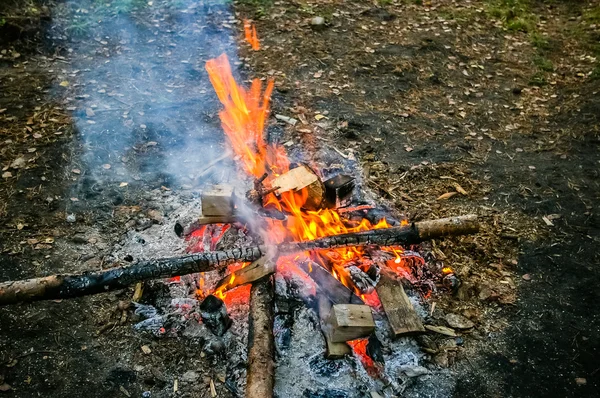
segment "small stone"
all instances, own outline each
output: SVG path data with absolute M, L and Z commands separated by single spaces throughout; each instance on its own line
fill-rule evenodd
M 199 378 L 200 376 L 197 372 L 190 370 L 183 374 L 183 376 L 181 376 L 180 381 L 184 382 L 185 383 L 192 383 L 196 382 Z
M 529 274 L 524 274 L 523 276 L 522 274 L 522 279 L 526 281 L 530 281 L 531 279 L 531 275 Z
M 315 27 L 320 27 L 324 25 L 325 21 L 324 17 L 316 16 L 315 17 L 311 19 L 311 25 Z
M 450 313 L 445 316 L 445 319 L 449 326 L 455 329 L 469 329 L 475 327 L 474 323 L 465 317 L 461 315 L 455 314 Z
M 442 352 L 434 357 L 433 359 L 434 363 L 441 367 L 445 368 L 449 366 L 449 360 L 447 352 Z
M 586 378 L 576 378 L 575 381 L 578 386 L 582 386 L 587 384 L 587 382 Z
M 68 214 L 66 217 L 66 221 L 69 223 L 75 223 L 76 221 L 76 215 L 74 214 Z
M 161 224 L 163 222 L 164 218 L 162 212 L 153 209 L 148 211 L 147 214 L 149 218 L 157 223 Z
M 410 377 L 416 377 L 424 375 L 429 373 L 428 369 L 422 366 L 404 366 L 399 369 L 407 376 Z
M 10 164 L 10 168 L 17 169 L 21 168 L 25 166 L 26 162 L 25 158 L 21 157 L 20 157 L 16 159 Z
M 148 347 L 150 346 L 144 345 L 140 347 L 142 348 L 141 349 L 143 353 L 147 355 L 151 353 L 152 352 L 150 348 Z

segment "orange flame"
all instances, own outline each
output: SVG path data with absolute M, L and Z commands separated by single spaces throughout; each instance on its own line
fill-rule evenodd
M 226 55 L 222 55 L 206 62 L 206 68 L 217 95 L 224 108 L 219 114 L 226 135 L 234 151 L 240 158 L 244 171 L 255 178 L 260 178 L 266 171 L 270 175 L 264 182 L 267 187 L 271 186 L 270 182 L 274 176 L 287 172 L 291 166 L 284 147 L 277 145 L 266 145 L 263 136 L 266 119 L 269 112 L 269 102 L 273 87 L 273 81 L 269 81 L 265 90 L 262 94 L 262 83 L 259 79 L 254 79 L 249 90 L 237 84 L 232 74 L 230 65 Z M 263 206 L 277 209 L 288 214 L 287 220 L 268 219 L 269 239 L 274 243 L 280 243 L 285 240 L 306 241 L 328 236 L 391 227 L 385 218 L 375 225 L 365 219 L 360 222 L 351 221 L 342 217 L 336 210 L 326 209 L 306 212 L 303 208 L 309 196 L 307 187 L 296 191 L 283 192 L 279 197 L 273 193 L 266 196 Z M 364 253 L 364 249 L 359 247 L 350 247 L 319 251 L 317 255 L 322 265 L 332 267 L 334 276 L 349 287 L 348 276 L 344 266 L 357 261 Z M 395 256 L 399 263 L 401 251 L 393 248 L 388 248 Z
M 245 39 L 251 46 L 251 47 L 254 51 L 258 51 L 260 49 L 260 45 L 255 25 L 246 19 L 244 21 L 244 27 Z

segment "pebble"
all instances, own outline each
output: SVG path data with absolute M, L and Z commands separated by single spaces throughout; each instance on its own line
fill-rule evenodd
M 465 317 L 457 314 L 454 314 L 450 313 L 445 316 L 445 319 L 449 326 L 455 329 L 469 329 L 475 327 L 474 323 Z
M 68 214 L 66 217 L 66 221 L 69 223 L 75 223 L 76 221 L 76 215 L 74 214 Z
M 186 372 L 181 376 L 180 381 L 188 383 L 193 383 L 198 380 L 200 376 L 197 372 L 190 370 Z
M 404 366 L 399 369 L 409 377 L 416 377 L 424 375 L 429 373 L 429 371 L 427 368 L 420 366 Z
M 313 27 L 321 27 L 325 24 L 325 20 L 323 17 L 317 16 L 313 18 L 312 17 L 311 22 L 310 22 Z
M 582 386 L 587 384 L 587 382 L 586 378 L 576 378 L 575 381 L 577 385 Z

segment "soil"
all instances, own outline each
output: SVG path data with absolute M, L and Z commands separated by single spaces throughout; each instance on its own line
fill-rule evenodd
M 174 210 L 155 200 L 158 195 L 193 195 L 199 185 L 228 178 L 228 173 L 199 177 L 196 169 L 222 154 L 218 103 L 203 68 L 205 61 L 226 51 L 244 76 L 275 79 L 272 112 L 300 120 L 294 127 L 272 117 L 270 129 L 292 148 L 301 148 L 307 162 L 324 162 L 331 150 L 360 161 L 365 185 L 380 197 L 392 213 L 415 220 L 476 212 L 485 226 L 477 236 L 434 241 L 428 249 L 463 281 L 455 296 L 444 292 L 429 298 L 427 304 L 436 303 L 430 320 L 442 326 L 445 312 L 464 315 L 477 325 L 450 359 L 432 355 L 434 366 L 449 367 L 456 380 L 452 397 L 598 396 L 600 392 L 600 338 L 598 229 L 600 80 L 598 73 L 600 11 L 597 5 L 571 1 L 528 1 L 519 16 L 531 26 L 515 30 L 513 13 L 498 15 L 505 1 L 440 2 L 318 0 L 281 2 L 246 0 L 231 4 L 215 1 L 93 1 L 13 0 L 0 4 L 0 115 L 2 183 L 0 187 L 0 279 L 5 280 L 106 267 L 113 247 L 123 234 Z M 7 397 L 32 397 L 121 396 L 210 396 L 211 379 L 220 398 L 239 394 L 229 381 L 237 371 L 202 353 L 202 343 L 183 339 L 156 339 L 133 331 L 131 313 L 118 308 L 133 295 L 133 289 L 72 300 L 41 302 L 0 308 L 0 386 Z M 243 40 L 243 18 L 254 20 L 261 42 L 261 51 L 252 51 Z M 449 396 L 434 386 L 428 396 Z M 324 24 L 312 24 L 314 16 L 324 17 Z

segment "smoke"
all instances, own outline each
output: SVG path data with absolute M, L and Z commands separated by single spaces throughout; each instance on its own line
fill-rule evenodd
M 225 52 L 234 66 L 239 64 L 235 49 L 236 20 L 223 1 L 172 0 L 154 1 L 126 0 L 90 0 L 63 4 L 64 20 L 69 21 L 63 28 L 68 40 L 69 65 L 61 73 L 59 90 L 66 91 L 67 107 L 71 110 L 82 148 L 80 167 L 85 187 L 105 185 L 126 189 L 136 185 L 153 188 L 164 186 L 199 186 L 204 180 L 221 182 L 236 178 L 235 166 L 227 161 L 219 163 L 201 175 L 207 164 L 224 153 L 224 137 L 217 114 L 220 107 L 204 69 L 205 61 Z

